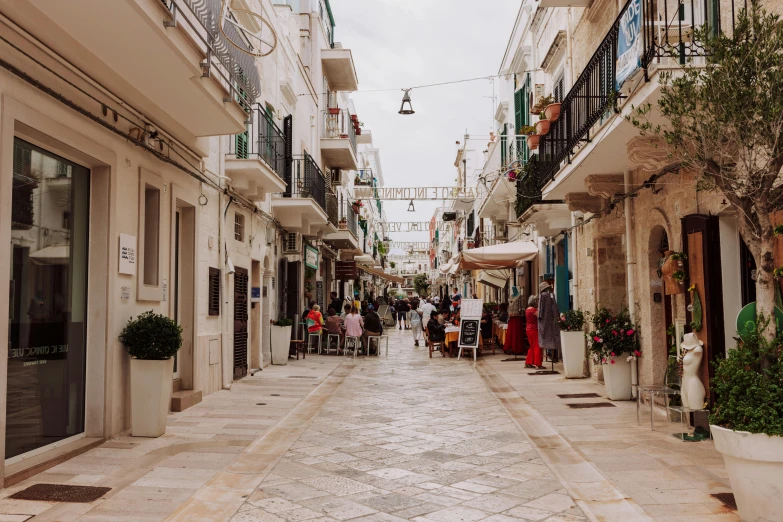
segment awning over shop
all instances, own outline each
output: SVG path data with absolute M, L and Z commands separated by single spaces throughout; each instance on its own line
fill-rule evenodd
M 459 256 L 453 256 L 448 262 L 443 264 L 438 267 L 439 271 L 443 274 L 447 274 L 452 275 L 456 273 L 459 269 Z
M 403 284 L 405 280 L 401 277 L 385 273 L 382 270 L 362 265 L 357 265 L 358 268 L 366 273 L 374 275 L 391 282 Z
M 524 266 L 526 262 L 536 259 L 538 252 L 538 247 L 532 242 L 509 242 L 480 248 L 465 250 L 460 254 L 460 259 L 458 268 L 463 270 L 486 269 L 519 268 Z
M 51 265 L 68 264 L 69 260 L 69 245 L 53 245 L 51 246 L 45 247 L 29 255 L 30 260 L 35 264 L 42 265 Z
M 483 269 L 479 274 L 477 278 L 477 282 L 487 285 L 500 290 L 504 288 L 507 282 L 507 277 L 496 271 L 489 272 Z

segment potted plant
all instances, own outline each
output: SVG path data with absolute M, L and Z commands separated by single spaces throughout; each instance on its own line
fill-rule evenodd
M 586 319 L 590 315 L 576 308 L 575 310 L 569 310 L 560 315 L 559 325 L 563 358 L 564 372 L 566 378 L 583 378 L 586 355 L 585 338 L 583 330 Z
M 783 512 L 783 395 L 783 332 L 771 340 L 765 337 L 764 332 L 770 320 L 759 315 L 756 326 L 750 322 L 742 333 L 736 349 L 728 350 L 728 357 L 715 365 L 715 377 L 710 381 L 716 398 L 710 419 L 711 429 L 716 448 L 723 456 L 740 518 L 747 521 L 778 520 Z
M 329 107 L 328 109 L 328 113 L 331 115 L 339 115 L 340 111 L 339 107 Z
M 550 128 L 550 121 L 547 120 L 545 114 L 542 112 L 540 115 L 540 120 L 536 124 L 535 129 L 536 127 L 536 133 L 540 136 L 545 135 L 549 132 Z
M 682 270 L 678 270 L 672 274 L 672 279 L 673 279 L 681 285 L 684 285 L 685 277 L 685 272 Z
M 557 102 L 555 103 L 551 103 L 546 106 L 544 110 L 545 117 L 547 118 L 549 122 L 553 123 L 559 119 L 561 108 L 561 103 Z
M 351 114 L 351 120 L 355 125 L 358 124 L 358 115 L 354 114 Z
M 550 95 L 548 96 L 540 96 L 535 104 L 531 109 L 531 113 L 537 114 L 543 111 L 545 107 L 546 107 L 554 102 L 554 98 Z
M 601 308 L 597 311 L 593 317 L 594 330 L 589 333 L 587 337 L 591 357 L 596 364 L 601 364 L 603 368 L 606 394 L 610 400 L 630 400 L 632 395 L 631 374 L 631 361 L 635 358 L 641 356 L 638 346 L 637 327 L 631 320 L 627 310 L 614 316 L 609 310 Z
M 359 214 L 360 210 L 363 206 L 363 204 L 361 200 L 357 200 L 352 203 L 352 210 L 353 210 L 355 214 Z
M 528 147 L 532 150 L 538 149 L 537 148 L 540 140 L 540 136 L 536 134 L 536 127 L 527 125 L 519 128 L 518 130 L 518 134 L 527 136 L 527 141 Z
M 677 266 L 681 267 L 684 266 L 684 260 L 688 259 L 687 258 L 687 255 L 681 252 L 673 252 L 669 257 L 674 260 L 677 261 Z
M 174 356 L 182 344 L 182 328 L 171 318 L 149 311 L 141 314 L 135 319 L 131 318 L 122 331 L 119 338 L 131 357 L 131 436 L 144 437 L 159 437 L 166 432 L 166 420 L 171 400 Z
M 276 365 L 287 365 L 289 353 L 293 321 L 288 318 L 281 318 L 272 323 L 270 330 L 271 348 L 271 364 Z
M 344 217 L 342 217 L 338 222 L 338 228 L 341 230 L 346 230 L 347 228 L 347 219 Z

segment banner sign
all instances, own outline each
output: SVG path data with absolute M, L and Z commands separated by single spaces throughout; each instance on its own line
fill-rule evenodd
M 356 261 L 337 261 L 336 266 L 335 275 L 336 279 L 343 281 L 351 281 L 357 278 L 357 274 Z
M 432 223 L 428 221 L 426 222 L 384 222 L 380 224 L 385 232 L 411 232 L 430 231 L 432 227 Z M 438 221 L 435 225 L 434 229 L 444 231 L 448 230 L 449 222 Z
M 405 200 L 450 200 L 473 199 L 477 198 L 477 188 L 473 187 L 460 188 L 454 187 L 420 187 L 392 188 L 354 187 L 353 199 Z
M 635 73 L 641 66 L 642 49 L 643 45 L 641 34 L 641 25 L 642 11 L 641 0 L 631 0 L 625 12 L 620 19 L 618 32 L 616 70 L 616 88 L 619 90 L 623 83 Z
M 407 251 L 428 251 L 432 248 L 432 244 L 429 242 L 402 242 L 392 241 L 388 243 L 390 249 L 401 249 Z
M 319 267 L 319 253 L 317 249 L 312 247 L 308 245 L 305 245 L 305 264 L 306 266 L 317 270 Z

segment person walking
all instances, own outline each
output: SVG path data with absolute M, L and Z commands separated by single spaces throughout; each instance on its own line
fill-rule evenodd
M 411 327 L 413 331 L 414 341 L 414 346 L 419 347 L 419 341 L 422 336 L 422 317 L 418 309 L 412 309 L 410 312 L 410 321 Z
M 526 320 L 526 332 L 530 345 L 525 363 L 525 368 L 543 368 L 542 363 L 542 354 L 539 342 L 538 319 L 538 297 L 532 294 L 528 300 L 528 306 L 525 312 Z
M 559 310 L 549 282 L 543 281 L 539 288 L 538 318 L 539 344 L 542 351 L 551 351 L 550 358 L 553 362 L 557 361 L 561 346 L 559 322 Z
M 404 326 L 407 329 L 405 322 L 407 311 L 404 301 L 400 300 L 396 306 L 397 314 L 397 318 L 399 329 L 402 330 Z

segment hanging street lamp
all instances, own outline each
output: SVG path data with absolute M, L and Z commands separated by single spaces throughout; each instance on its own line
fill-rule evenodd
M 403 89 L 404 93 L 400 110 L 398 113 L 402 115 L 411 115 L 415 113 L 412 107 L 410 95 L 409 93 L 411 89 Z M 406 110 L 406 102 L 408 107 Z

